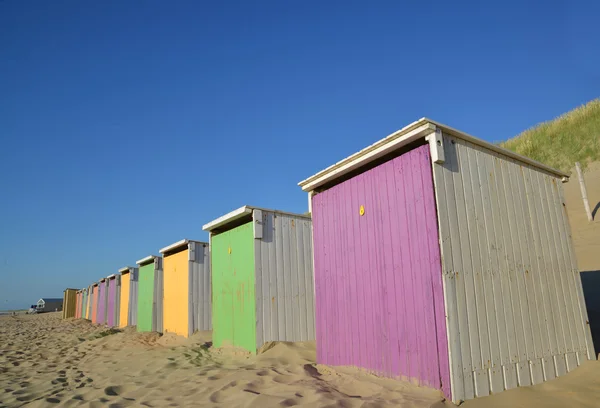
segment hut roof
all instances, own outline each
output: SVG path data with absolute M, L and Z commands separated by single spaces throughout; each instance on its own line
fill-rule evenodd
M 323 185 L 339 178 L 351 172 L 366 166 L 374 161 L 419 139 L 424 139 L 439 129 L 448 134 L 512 158 L 520 162 L 525 163 L 544 170 L 559 177 L 568 178 L 566 173 L 543 164 L 534 160 L 480 139 L 463 132 L 427 118 L 422 118 L 374 143 L 369 146 L 302 181 L 297 184 L 305 191 L 310 192 Z
M 159 250 L 160 254 L 164 254 L 168 252 L 173 252 L 178 249 L 179 249 L 184 246 L 186 246 L 191 242 L 193 242 L 201 244 L 208 245 L 208 243 L 204 242 L 186 239 L 182 239 L 182 240 L 176 242 L 170 245 Z
M 252 206 L 245 205 L 222 216 L 204 225 L 203 228 L 204 231 L 213 231 L 222 227 L 229 224 L 233 223 L 241 218 L 247 217 L 254 210 L 259 210 L 267 212 L 274 212 L 274 213 L 290 215 L 297 217 L 304 217 L 310 219 L 311 217 L 305 214 L 299 214 L 263 208 Z

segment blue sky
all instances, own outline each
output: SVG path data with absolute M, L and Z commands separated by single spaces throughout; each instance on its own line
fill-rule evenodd
M 502 1 L 493 6 L 462 2 L 248 1 L 39 1 L 3 0 L 0 9 L 0 309 L 27 306 L 39 298 L 61 296 L 64 287 L 82 287 L 184 237 L 207 240 L 201 225 L 244 204 L 301 212 L 307 210 L 307 199 L 297 182 L 424 115 L 490 141 L 500 141 L 597 97 L 600 84 L 597 21 L 599 2 L 518 2 Z

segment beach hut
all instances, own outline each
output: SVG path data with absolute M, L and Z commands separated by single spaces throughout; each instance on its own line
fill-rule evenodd
M 92 299 L 90 307 L 91 318 L 90 319 L 93 323 L 97 323 L 97 319 L 98 299 L 99 284 L 96 282 L 92 284 Z
M 106 314 L 107 304 L 107 296 L 108 292 L 107 287 L 107 278 L 101 278 L 98 284 L 98 296 L 96 318 L 96 324 L 106 324 L 106 320 L 107 312 Z
M 78 318 L 78 309 L 80 301 L 80 291 L 78 290 L 76 290 L 75 299 L 75 307 L 74 318 Z
M 564 173 L 441 124 L 423 118 L 299 183 L 309 195 L 309 206 L 312 213 L 316 296 L 317 361 L 322 364 L 358 366 L 385 376 L 409 379 L 440 390 L 455 403 L 516 387 L 540 383 L 570 371 L 588 359 L 595 359 L 581 284 L 564 205 L 562 182 L 568 179 Z
M 113 274 L 107 277 L 107 318 L 106 316 L 107 325 L 111 327 L 118 326 L 119 313 L 120 299 L 120 275 Z
M 62 311 L 63 307 L 63 299 L 57 298 L 42 298 L 37 302 L 36 309 L 37 313 L 49 312 Z
M 162 257 L 151 255 L 137 261 L 139 268 L 138 276 L 137 331 L 142 332 L 148 332 L 152 331 L 159 332 L 163 332 L 163 278 Z
M 87 320 L 91 320 L 91 315 L 93 300 L 92 302 L 93 296 L 93 285 L 89 285 L 88 287 L 87 294 L 88 292 L 87 301 L 85 315 L 85 316 Z
M 311 220 L 310 216 L 248 206 L 244 206 L 203 226 L 204 230 L 210 232 L 212 289 L 213 297 L 213 344 L 217 347 L 227 344 L 247 349 L 254 354 L 267 341 L 307 341 L 315 339 L 314 316 L 314 288 L 312 269 Z
M 138 281 L 138 268 L 136 267 L 127 266 L 119 270 L 121 277 L 120 303 L 119 322 L 118 327 L 137 326 Z
M 159 251 L 163 256 L 163 331 L 173 333 L 187 337 L 197 331 L 211 330 L 210 266 L 208 243 L 184 239 L 166 247 Z
M 76 314 L 76 318 L 80 319 L 82 317 L 81 314 L 81 310 L 83 298 L 83 291 L 81 288 L 78 292 L 77 299 L 77 305 Z
M 77 289 L 68 288 L 64 290 L 63 295 L 63 312 L 62 317 L 63 319 L 68 318 L 73 318 L 75 317 L 77 298 Z
M 88 288 L 84 288 L 83 291 L 83 299 L 81 307 L 81 313 L 80 317 L 84 319 L 87 319 L 87 315 L 88 295 Z

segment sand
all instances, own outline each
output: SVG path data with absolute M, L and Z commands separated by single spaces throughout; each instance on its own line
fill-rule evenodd
M 595 215 L 594 220 L 590 223 L 585 212 L 578 179 L 574 168 L 572 174 L 570 181 L 564 184 L 565 198 L 568 216 L 572 231 L 572 235 L 578 264 L 580 271 L 600 271 L 600 162 L 595 162 L 588 165 L 584 172 L 584 177 L 590 206 Z
M 281 407 L 292 406 L 321 407 L 437 407 L 450 406 L 438 391 L 361 373 L 354 369 L 335 369 L 315 364 L 315 343 L 270 343 L 264 352 L 256 357 L 231 349 L 213 350 L 207 347 L 211 333 L 198 333 L 189 339 L 152 333 L 137 333 L 133 330 L 113 331 L 93 325 L 87 321 L 70 319 L 60 320 L 60 312 L 40 315 L 0 316 L 0 407 L 46 407 L 50 406 L 119 407 L 135 406 L 156 407 L 182 406 L 233 407 Z
M 137 333 L 131 329 L 119 331 L 93 325 L 87 321 L 60 318 L 60 313 L 38 315 L 0 316 L 0 407 L 68 407 L 72 406 L 95 407 L 160 407 L 183 406 L 230 407 L 429 407 L 440 408 L 453 406 L 437 391 L 394 380 L 379 378 L 352 368 L 334 368 L 315 364 L 315 343 L 272 343 L 264 347 L 265 351 L 257 356 L 231 349 L 214 350 L 209 347 L 210 333 L 198 333 L 189 339 L 152 333 Z M 500 406 L 523 407 L 598 407 L 600 402 L 600 362 L 594 361 L 585 364 L 570 374 L 544 384 L 512 390 L 496 395 L 466 402 L 465 406 L 479 408 Z

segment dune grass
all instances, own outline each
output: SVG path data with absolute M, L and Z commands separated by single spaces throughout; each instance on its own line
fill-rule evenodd
M 539 124 L 525 131 L 519 135 L 499 144 L 503 147 L 555 168 L 568 172 L 574 167 L 574 163 L 579 161 L 584 168 L 587 163 L 600 160 L 600 99 L 595 99 L 553 120 Z

